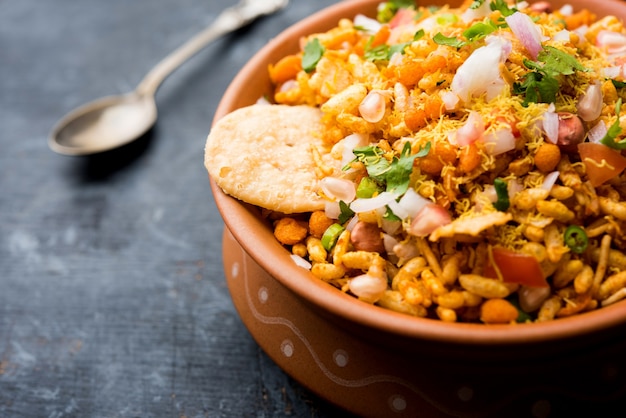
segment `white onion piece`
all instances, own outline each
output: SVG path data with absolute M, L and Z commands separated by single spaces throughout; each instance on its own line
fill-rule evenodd
M 396 215 L 398 218 L 403 219 L 407 218 L 407 217 L 412 214 L 399 203 L 394 200 L 391 200 L 387 205 L 394 215 Z
M 354 18 L 353 22 L 356 27 L 364 29 L 366 33 L 370 34 L 374 34 L 378 32 L 382 26 L 377 20 L 368 17 L 362 14 L 357 14 Z
M 309 262 L 305 259 L 299 256 L 294 254 L 290 254 L 291 259 L 294 261 L 297 266 L 310 270 L 312 267 L 311 263 Z
M 455 110 L 457 107 L 459 103 L 460 99 L 454 92 L 450 91 L 446 91 L 442 93 L 441 94 L 441 98 L 446 110 L 448 111 Z
M 339 205 L 339 202 L 335 201 L 326 201 L 325 204 L 325 215 L 329 218 L 334 219 L 338 219 L 341 213 L 341 209 Z
M 485 134 L 478 140 L 484 144 L 485 151 L 491 155 L 496 156 L 511 150 L 515 149 L 515 137 L 509 128 L 504 128 Z
M 541 40 L 542 42 L 542 35 L 538 26 L 533 21 L 531 17 L 521 12 L 518 11 L 509 16 L 505 17 L 506 22 L 515 36 L 522 44 L 529 53 L 532 58 L 536 59 L 539 53 L 542 49 Z
M 615 66 L 606 67 L 602 68 L 601 71 L 602 76 L 607 78 L 614 79 L 622 75 L 623 69 L 624 71 L 624 66 L 622 65 L 613 65 Z
M 603 104 L 603 96 L 600 83 L 597 81 L 589 85 L 584 95 L 579 101 L 577 105 L 577 112 L 581 119 L 588 122 L 595 120 L 600 116 Z
M 323 193 L 328 197 L 335 200 L 341 200 L 348 203 L 354 200 L 356 196 L 356 186 L 351 180 L 335 178 L 336 177 L 325 177 L 320 182 L 320 187 Z
M 559 42 L 563 42 L 565 43 L 570 41 L 570 38 L 571 32 L 565 29 L 563 29 L 555 34 L 552 38 L 553 41 Z
M 521 191 L 525 188 L 523 184 L 520 180 L 512 180 L 507 182 L 507 189 L 509 196 L 510 197 L 514 197 L 513 196 Z
M 280 92 L 286 92 L 298 87 L 298 84 L 296 80 L 290 79 L 292 80 L 288 80 L 285 82 L 280 86 Z
M 483 190 L 482 195 L 492 203 L 497 201 L 498 199 L 497 193 L 494 186 L 490 184 L 486 184 Z
M 371 90 L 361 102 L 358 107 L 359 112 L 365 121 L 372 123 L 377 123 L 384 117 L 386 108 L 386 100 L 382 93 L 376 90 Z
M 385 249 L 388 254 L 393 254 L 394 252 L 394 247 L 398 244 L 398 240 L 392 236 L 386 233 L 383 233 L 383 244 Z
M 473 9 L 469 8 L 461 15 L 461 19 L 466 23 L 469 23 L 475 20 L 482 19 L 490 15 L 491 14 L 490 1 L 485 1 L 477 8 Z
M 392 235 L 394 235 L 398 233 L 402 227 L 402 223 L 403 222 L 395 220 L 383 219 L 381 221 L 381 229 L 386 233 Z
M 541 186 L 541 188 L 545 190 L 550 191 L 559 177 L 560 172 L 556 171 L 555 171 L 548 174 L 544 177 L 544 180 Z
M 510 42 L 504 38 L 498 37 L 490 37 L 491 40 L 486 45 L 475 50 L 458 69 L 451 83 L 451 90 L 462 100 L 466 102 L 472 97 L 480 96 L 488 91 L 490 86 L 496 84 L 503 87 L 499 66 L 501 62 L 505 61 L 508 56 L 507 51 L 510 51 Z
M 360 134 L 350 134 L 340 141 L 343 148 L 342 151 L 342 155 L 341 168 L 353 161 L 357 157 L 353 152 L 354 149 L 361 146 L 365 146 L 369 143 L 369 139 L 366 135 Z
M 596 45 L 600 47 L 605 48 L 609 54 L 614 54 L 622 52 L 626 49 L 626 35 L 621 33 L 607 30 L 600 30 L 597 35 L 596 40 Z
M 590 142 L 598 143 L 607 133 L 608 129 L 604 121 L 602 119 L 587 132 L 587 137 Z
M 430 234 L 439 227 L 450 223 L 452 220 L 451 216 L 447 210 L 441 206 L 433 203 L 425 206 L 416 216 L 411 223 L 408 232 L 413 235 L 422 237 Z
M 433 202 L 425 198 L 419 194 L 412 188 L 408 188 L 407 190 L 398 203 L 410 216 L 415 216 L 419 212 L 427 205 Z
M 449 142 L 459 146 L 465 146 L 474 142 L 483 135 L 485 128 L 485 124 L 481 114 L 475 111 L 470 111 L 467 119 L 463 126 L 457 130 L 454 135 L 454 139 Z
M 383 192 L 378 195 L 372 198 L 358 198 L 353 201 L 350 205 L 350 209 L 356 213 L 368 212 L 374 210 L 383 208 L 390 203 L 388 202 L 394 201 L 397 196 L 390 192 Z
M 543 115 L 542 126 L 543 130 L 546 136 L 549 143 L 556 144 L 558 140 L 559 128 L 559 119 L 558 115 L 555 111 L 554 112 L 555 108 L 554 104 L 551 104 L 548 109 Z
M 394 246 L 393 251 L 394 254 L 401 259 L 406 260 L 412 259 L 420 254 L 414 242 L 410 241 L 401 242 Z
M 562 6 L 559 11 L 562 15 L 566 16 L 570 16 L 573 14 L 574 10 L 572 5 L 568 4 Z
M 367 274 L 364 274 L 351 278 L 348 282 L 350 291 L 360 299 L 367 302 L 373 303 L 379 300 L 387 288 L 387 279 L 382 277 L 375 277 Z
M 351 231 L 353 230 L 356 225 L 359 221 L 359 219 L 357 216 L 353 216 L 345 226 L 346 230 Z

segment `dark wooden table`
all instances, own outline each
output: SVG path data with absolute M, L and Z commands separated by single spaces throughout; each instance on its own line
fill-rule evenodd
M 169 77 L 156 95 L 160 117 L 157 126 L 140 141 L 119 150 L 91 157 L 68 157 L 55 154 L 47 147 L 47 135 L 56 121 L 72 108 L 97 97 L 131 90 L 159 60 L 214 20 L 220 10 L 236 1 L 166 0 L 5 0 L 0 2 L 0 417 L 333 417 L 339 413 L 282 372 L 257 346 L 235 312 L 226 287 L 221 260 L 222 220 L 214 205 L 203 161 L 204 142 L 220 97 L 239 68 L 271 38 L 287 26 L 334 2 L 330 0 L 293 0 L 287 10 L 264 19 L 209 46 Z

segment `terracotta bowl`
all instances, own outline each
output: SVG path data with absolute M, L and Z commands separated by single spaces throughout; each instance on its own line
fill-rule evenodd
M 227 281 L 236 309 L 255 340 L 286 373 L 323 398 L 359 416 L 428 417 L 460 416 L 464 417 L 505 416 L 552 417 L 589 411 L 600 417 L 600 411 L 626 399 L 626 334 L 626 301 L 599 310 L 546 323 L 494 326 L 475 324 L 453 324 L 403 315 L 364 303 L 329 286 L 294 264 L 287 251 L 276 240 L 256 208 L 228 197 L 211 181 L 212 191 L 227 228 L 223 238 L 223 258 Z M 297 49 L 300 36 L 331 29 L 341 17 L 353 18 L 357 12 L 373 15 L 379 0 L 356 0 L 341 2 L 307 18 L 284 31 L 255 55 L 239 73 L 227 90 L 215 115 L 216 120 L 234 109 L 254 103 L 258 98 L 271 91 L 266 69 L 268 64 Z M 611 14 L 626 19 L 626 3 L 615 0 L 569 0 L 575 9 L 587 7 L 600 16 Z M 561 6 L 565 1 L 553 0 L 552 5 Z M 433 4 L 444 4 L 438 0 L 429 0 Z

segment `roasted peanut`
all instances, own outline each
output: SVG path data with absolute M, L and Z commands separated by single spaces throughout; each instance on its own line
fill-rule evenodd
M 577 145 L 583 141 L 586 133 L 582 120 L 577 115 L 566 112 L 559 112 L 558 115 L 559 123 L 557 145 L 563 151 L 567 153 L 577 153 Z
M 385 252 L 383 241 L 382 231 L 376 224 L 360 221 L 352 228 L 350 239 L 353 246 L 356 250 L 361 251 L 375 252 L 381 254 Z

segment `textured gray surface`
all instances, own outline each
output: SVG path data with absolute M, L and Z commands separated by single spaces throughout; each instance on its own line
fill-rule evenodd
M 261 21 L 208 47 L 168 78 L 156 96 L 160 115 L 158 125 L 141 141 L 114 152 L 86 158 L 58 156 L 47 148 L 46 138 L 54 122 L 72 108 L 100 96 L 130 91 L 156 62 L 208 24 L 224 6 L 235 3 L 197 0 L 93 0 L 69 1 L 4 0 L 0 6 L 0 417 L 216 417 L 333 416 L 338 413 L 284 374 L 256 345 L 238 318 L 225 285 L 221 260 L 222 222 L 213 202 L 202 160 L 204 142 L 217 102 L 233 76 L 252 54 L 286 26 L 333 2 L 294 0 L 286 11 Z

